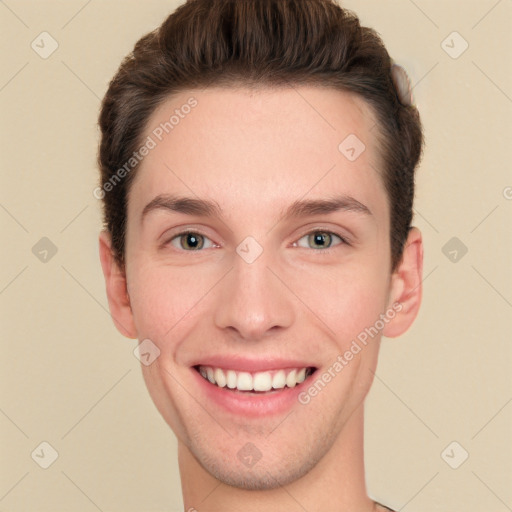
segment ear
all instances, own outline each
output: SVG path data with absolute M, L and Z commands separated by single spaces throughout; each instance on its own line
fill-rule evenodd
M 122 335 L 132 339 L 136 339 L 137 335 L 127 289 L 126 275 L 124 269 L 120 268 L 116 261 L 112 250 L 111 237 L 109 232 L 105 230 L 99 234 L 99 253 L 106 286 L 106 291 L 111 315 L 116 327 Z
M 404 249 L 402 259 L 398 267 L 391 277 L 391 288 L 389 298 L 388 308 L 393 309 L 396 313 L 395 317 L 387 323 L 381 334 L 387 337 L 395 337 L 399 336 L 407 331 L 417 316 L 420 307 L 422 296 L 423 250 L 423 245 L 421 233 L 417 228 L 411 228 Z

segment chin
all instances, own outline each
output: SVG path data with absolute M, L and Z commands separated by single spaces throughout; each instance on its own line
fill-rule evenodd
M 313 432 L 305 433 L 303 429 L 298 429 L 295 434 L 302 436 L 300 440 L 289 438 L 285 440 L 278 436 L 278 432 L 267 434 L 263 437 L 239 436 L 227 440 L 225 446 L 211 442 L 201 436 L 199 432 L 186 443 L 190 452 L 200 466 L 207 472 L 219 481 L 225 484 L 236 488 L 248 490 L 272 490 L 292 483 L 303 477 L 312 470 L 332 447 L 336 439 L 335 428 L 316 436 Z M 276 436 L 273 443 L 272 436 Z
M 240 466 L 240 464 L 230 464 L 226 461 L 206 456 L 199 456 L 192 452 L 198 463 L 212 476 L 219 481 L 229 486 L 241 489 L 259 491 L 276 489 L 300 479 L 310 471 L 318 462 L 320 458 L 312 459 L 306 453 L 302 460 L 293 459 L 281 460 L 281 464 L 277 463 L 265 464 L 261 461 L 255 464 L 252 468 Z

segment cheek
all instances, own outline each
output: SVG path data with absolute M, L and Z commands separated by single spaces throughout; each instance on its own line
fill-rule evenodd
M 322 265 L 310 262 L 305 265 L 284 267 L 278 272 L 294 293 L 283 294 L 282 300 L 288 300 L 300 315 L 304 314 L 310 327 L 314 324 L 328 336 L 337 340 L 339 345 L 349 344 L 362 330 L 374 324 L 385 306 L 387 295 L 387 276 L 377 257 L 360 256 L 337 264 Z M 134 261 L 128 276 L 130 299 L 135 323 L 140 339 L 148 338 L 158 345 L 161 351 L 175 350 L 178 343 L 185 339 L 194 326 L 211 327 L 216 305 L 215 297 L 222 287 L 221 278 L 227 269 L 216 263 L 176 267 L 160 265 L 143 257 Z
M 128 279 L 131 305 L 135 323 L 140 338 L 148 338 L 158 345 L 161 350 L 168 350 L 172 339 L 181 339 L 186 332 L 187 328 L 201 310 L 204 315 L 204 308 L 207 303 L 207 295 L 218 279 L 212 269 L 206 269 L 199 271 L 195 268 L 163 266 L 147 261 L 134 262 L 133 268 L 138 269 L 129 275 Z
M 378 262 L 370 262 L 361 257 L 358 261 L 352 261 L 346 264 L 335 265 L 329 268 L 309 268 L 300 273 L 300 278 L 293 276 L 295 284 L 294 290 L 311 312 L 321 320 L 323 325 L 338 342 L 342 346 L 348 345 L 361 332 L 366 328 L 372 326 L 384 311 L 388 290 L 388 277 Z

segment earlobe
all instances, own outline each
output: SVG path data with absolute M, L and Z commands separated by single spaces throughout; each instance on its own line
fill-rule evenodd
M 133 339 L 137 339 L 137 334 L 134 322 L 127 288 L 126 275 L 124 270 L 120 268 L 115 259 L 112 250 L 111 237 L 107 230 L 103 230 L 99 236 L 99 251 L 100 259 L 105 280 L 106 290 L 110 312 L 115 325 L 119 332 L 124 336 Z
M 421 304 L 422 294 L 423 250 L 423 246 L 421 232 L 416 228 L 411 228 L 405 245 L 401 262 L 392 277 L 391 287 L 388 307 L 395 305 L 394 308 L 397 312 L 396 316 L 387 324 L 383 331 L 383 335 L 387 337 L 395 337 L 400 335 L 407 331 L 413 322 L 417 315 Z

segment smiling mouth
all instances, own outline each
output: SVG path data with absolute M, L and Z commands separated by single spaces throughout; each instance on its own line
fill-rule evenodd
M 283 390 L 293 388 L 312 376 L 316 369 L 315 367 L 292 368 L 260 372 L 248 372 L 216 368 L 209 366 L 197 365 L 193 367 L 202 377 L 213 385 L 228 390 L 236 392 L 237 391 L 249 393 L 262 393 Z

